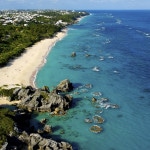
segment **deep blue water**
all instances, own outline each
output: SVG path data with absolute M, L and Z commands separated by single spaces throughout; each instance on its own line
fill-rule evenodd
M 150 69 L 150 11 L 89 11 L 91 15 L 85 17 L 80 22 L 69 27 L 68 30 L 67 36 L 57 43 L 52 49 L 47 58 L 47 62 L 37 74 L 36 83 L 37 87 L 41 87 L 45 85 L 49 86 L 51 89 L 57 85 L 61 80 L 68 78 L 73 83 L 76 92 L 72 93 L 73 97 L 74 97 L 72 107 L 65 116 L 59 117 L 53 117 L 49 115 L 49 113 L 40 114 L 33 119 L 39 120 L 44 117 L 48 119 L 48 124 L 52 125 L 54 131 L 52 135 L 53 139 L 61 139 L 70 142 L 75 150 L 148 150 L 150 147 Z M 99 103 L 92 104 L 91 100 L 95 91 L 98 95 L 94 95 L 98 100 L 103 97 L 108 98 L 110 103 L 119 105 L 119 109 L 106 108 L 101 108 Z M 101 115 L 105 120 L 104 124 L 90 123 L 85 123 L 83 119 L 88 118 L 92 119 L 94 115 Z M 95 124 L 99 125 L 103 128 L 103 132 L 97 134 L 90 131 L 90 127 Z M 70 57 L 72 52 L 76 52 L 77 56 L 73 58 Z M 97 67 L 100 71 L 93 71 L 93 67 Z M 91 84 L 93 88 L 87 88 L 86 84 Z M 63 129 L 66 134 L 59 134 Z

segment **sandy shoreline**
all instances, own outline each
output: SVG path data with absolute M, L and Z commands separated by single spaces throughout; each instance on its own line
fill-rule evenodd
M 9 101 L 7 97 L 0 97 L 0 105 L 4 106 L 2 107 L 9 105 L 17 104 L 21 101 Z
M 57 41 L 61 40 L 67 33 L 67 29 L 66 29 L 61 32 L 57 33 L 55 37 L 50 39 L 45 39 L 37 43 L 31 47 L 27 48 L 25 53 L 21 54 L 23 55 L 10 62 L 7 66 L 0 68 L 0 86 L 7 85 L 13 85 L 17 84 L 22 85 L 26 85 L 24 86 L 30 85 L 35 86 L 35 83 L 34 83 L 36 75 L 38 71 L 43 65 L 45 63 L 45 59 L 48 54 Z
M 36 75 L 38 71 L 44 64 L 46 60 L 46 57 L 51 50 L 51 49 L 55 44 L 55 43 L 63 38 L 67 33 L 67 29 L 65 29 L 61 32 L 57 33 L 55 37 L 54 38 L 46 39 L 43 40 L 34 44 L 32 47 L 28 47 L 24 53 L 22 55 L 11 62 L 6 66 L 0 68 L 0 86 L 8 85 L 9 87 L 13 87 L 17 85 L 22 85 L 26 86 L 30 85 L 35 87 L 35 81 Z M 18 103 L 20 101 L 15 101 L 9 102 L 7 99 L 7 97 L 0 96 L 0 105 L 10 105 Z

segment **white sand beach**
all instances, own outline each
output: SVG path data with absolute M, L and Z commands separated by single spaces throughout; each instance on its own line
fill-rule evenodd
M 5 106 L 10 105 L 17 104 L 21 101 L 10 101 L 9 102 L 8 97 L 0 97 L 0 106 L 3 106 L 7 105 Z
M 67 33 L 67 29 L 65 29 L 61 32 L 57 33 L 55 37 L 49 39 L 45 39 L 39 42 L 38 42 L 31 47 L 28 47 L 24 53 L 19 57 L 18 57 L 14 60 L 10 62 L 7 66 L 3 67 L 0 68 L 0 86 L 8 85 L 9 88 L 13 87 L 17 85 L 22 85 L 26 86 L 30 85 L 35 86 L 35 81 L 36 75 L 38 71 L 43 65 L 45 63 L 45 59 L 48 54 L 57 41 L 61 40 Z M 0 96 L 0 105 L 10 105 L 18 103 L 20 101 L 15 101 L 9 102 L 7 99 L 7 97 Z
M 54 38 L 46 39 L 45 39 L 26 49 L 26 53 L 25 51 L 22 55 L 11 62 L 7 66 L 0 68 L 0 86 L 7 85 L 13 85 L 17 84 L 22 85 L 26 85 L 24 86 L 30 85 L 34 86 L 34 82 L 36 75 L 36 74 L 40 67 L 44 64 L 45 60 L 45 58 L 57 41 L 61 40 L 66 34 L 67 33 L 67 29 L 66 29 L 61 32 L 57 33 L 55 37 Z

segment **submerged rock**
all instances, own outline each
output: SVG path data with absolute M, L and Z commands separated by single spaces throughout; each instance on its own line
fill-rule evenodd
M 84 121 L 87 123 L 92 123 L 93 122 L 92 119 L 88 118 L 87 117 Z
M 49 125 L 45 125 L 43 129 L 43 131 L 44 131 L 48 133 L 52 133 L 52 127 Z
M 103 102 L 108 102 L 110 100 L 107 98 L 101 98 L 100 101 Z
M 90 129 L 90 131 L 95 133 L 99 133 L 103 130 L 100 126 L 96 125 L 93 125 Z
M 84 87 L 90 89 L 92 88 L 92 84 L 85 84 Z
M 40 129 L 39 130 L 38 128 L 37 133 L 42 134 L 44 133 L 44 131 Z
M 90 57 L 91 55 L 92 54 L 87 54 L 89 53 L 85 54 L 85 57 Z
M 118 109 L 119 107 L 119 105 L 115 104 L 111 104 L 111 108 Z
M 72 52 L 71 57 L 76 57 L 76 52 Z
M 52 113 L 50 114 L 54 115 L 57 115 L 62 116 L 60 115 L 65 115 L 65 111 L 62 109 L 57 107 L 56 109 L 55 107 L 55 111 Z
M 43 124 L 46 124 L 47 120 L 48 119 L 44 118 L 39 121 Z
M 65 134 L 65 130 L 63 128 L 60 132 L 60 134 Z
M 100 124 L 104 122 L 104 120 L 101 116 L 97 115 L 96 114 L 93 118 L 94 122 L 96 123 L 100 123 Z
M 92 99 L 92 103 L 94 103 L 98 100 L 97 99 L 93 97 Z
M 102 96 L 102 93 L 100 92 L 93 92 L 92 95 L 97 97 Z

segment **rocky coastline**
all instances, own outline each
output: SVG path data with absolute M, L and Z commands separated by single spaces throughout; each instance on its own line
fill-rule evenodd
M 68 79 L 64 79 L 66 80 L 61 81 L 59 85 L 55 86 L 57 87 L 51 91 L 49 89 L 46 85 L 42 88 L 38 89 L 34 88 L 31 86 L 22 87 L 18 87 L 11 89 L 7 89 L 12 91 L 11 95 L 9 97 L 9 101 L 14 101 L 18 100 L 19 102 L 20 103 L 16 104 L 16 108 L 14 111 L 16 115 L 13 119 L 15 121 L 14 130 L 7 137 L 7 142 L 2 146 L 1 150 L 9 150 L 7 149 L 16 150 L 33 150 L 37 149 L 44 150 L 49 150 L 53 149 L 58 150 L 71 150 L 73 149 L 71 145 L 67 142 L 60 141 L 60 142 L 55 141 L 51 139 L 50 135 L 52 132 L 52 128 L 51 126 L 46 124 L 46 119 L 44 118 L 39 122 L 37 123 L 41 124 L 42 128 L 37 130 L 34 126 L 30 126 L 30 122 L 31 116 L 33 112 L 50 112 L 51 115 L 64 115 L 67 109 L 68 110 L 71 106 L 72 100 L 73 100 L 72 96 L 71 96 L 67 93 L 73 90 L 73 88 L 72 84 Z M 48 138 L 45 137 L 46 134 L 49 134 Z

